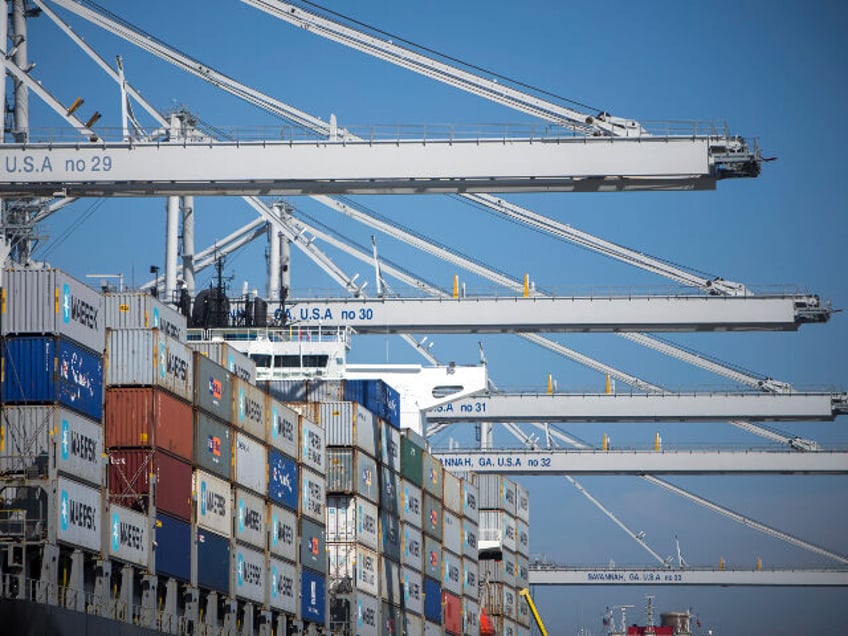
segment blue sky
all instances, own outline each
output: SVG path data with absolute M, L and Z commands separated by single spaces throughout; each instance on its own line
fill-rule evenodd
M 509 199 L 609 240 L 758 289 L 783 284 L 818 293 L 839 309 L 848 307 L 845 246 L 848 230 L 842 194 L 842 127 L 847 114 L 848 49 L 841 41 L 848 11 L 840 2 L 660 2 L 589 4 L 531 0 L 522 3 L 428 0 L 415 3 L 371 0 L 353 3 L 327 0 L 329 8 L 454 57 L 609 112 L 639 120 L 725 120 L 734 133 L 759 140 L 765 156 L 777 156 L 758 179 L 720 183 L 716 192 L 523 195 Z M 219 70 L 327 121 L 333 112 L 341 125 L 529 122 L 527 117 L 365 56 L 275 20 L 238 2 L 103 2 L 109 9 Z M 539 287 L 555 292 L 671 290 L 668 282 L 474 210 L 445 196 L 359 198 L 376 211 L 519 278 L 527 271 Z M 581 624 L 600 634 L 600 616 L 607 604 L 642 604 L 643 593 L 654 593 L 660 610 L 694 608 L 713 633 L 815 633 L 841 624 L 845 590 L 557 588 L 537 591 L 539 607 L 552 633 L 570 634 Z M 631 477 L 585 479 L 580 481 L 662 554 L 673 554 L 676 534 L 690 564 L 751 565 L 759 556 L 766 565 L 816 565 L 826 561 L 740 527 Z M 45 222 L 47 259 L 78 277 L 97 272 L 121 272 L 127 281 L 143 282 L 151 264 L 163 265 L 164 202 L 160 200 L 106 200 L 64 241 L 55 240 L 89 211 L 94 201 L 79 202 Z M 670 480 L 742 513 L 843 553 L 848 552 L 845 477 L 689 477 Z M 795 333 L 693 334 L 671 338 L 734 364 L 804 387 L 846 388 L 848 337 L 844 314 L 836 313 L 828 324 L 807 326 Z M 532 551 L 561 563 L 646 565 L 650 558 L 561 478 L 524 479 L 532 493 Z M 71 21 L 108 61 L 122 54 L 128 78 L 161 111 L 184 103 L 203 120 L 222 128 L 279 126 L 283 123 L 72 17 Z M 66 105 L 83 96 L 82 119 L 97 109 L 104 115 L 98 127 L 118 126 L 118 90 L 43 17 L 30 23 L 30 58 L 38 64 L 32 73 Z M 602 389 L 604 377 L 508 336 L 482 338 L 493 378 L 500 387 L 543 387 L 550 372 L 561 390 Z M 554 336 L 554 340 L 669 389 L 727 387 L 725 380 L 685 366 L 610 335 Z M 618 444 L 649 444 L 658 429 L 667 444 L 757 445 L 763 442 L 720 423 L 698 425 L 582 425 L 567 429 L 594 444 L 607 432 Z M 197 201 L 199 249 L 254 218 L 240 199 L 203 199 Z M 449 289 L 455 269 L 378 235 L 380 254 Z M 235 287 L 265 288 L 264 247 L 259 241 L 227 260 Z M 356 342 L 351 360 L 418 362 L 399 340 L 373 337 Z M 475 363 L 479 337 L 437 337 L 433 353 L 444 362 Z M 781 424 L 779 428 L 832 445 L 845 445 L 844 418 L 833 423 Z M 366 245 L 372 232 L 330 215 L 312 201 L 292 199 L 297 208 Z M 293 267 L 294 291 L 332 290 L 331 282 L 296 253 Z M 60 127 L 61 121 L 31 97 L 31 127 Z M 371 269 L 338 256 L 342 268 L 371 280 Z M 470 293 L 493 292 L 489 283 L 462 274 Z M 468 431 L 450 433 L 464 441 Z

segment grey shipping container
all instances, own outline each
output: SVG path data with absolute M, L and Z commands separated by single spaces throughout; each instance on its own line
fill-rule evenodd
M 446 510 L 461 516 L 463 511 L 462 506 L 462 493 L 461 480 L 449 471 L 445 470 L 443 474 L 443 504 Z
M 402 636 L 402 613 L 399 607 L 385 600 L 381 601 L 381 623 L 380 636 Z
M 159 331 L 140 329 L 130 330 L 108 330 L 105 364 L 105 383 L 109 386 L 159 386 L 188 401 L 193 399 L 193 360 L 191 350 L 183 344 Z
M 228 538 L 232 536 L 232 523 L 233 517 L 232 494 L 229 482 L 201 470 L 195 470 L 194 475 L 194 492 L 197 498 L 197 504 L 195 508 L 196 522 L 198 526 L 214 532 Z M 167 488 L 167 483 L 162 485 Z
M 441 624 L 432 622 L 425 619 L 424 624 L 424 636 L 443 636 L 444 632 L 443 632 Z
M 326 575 L 327 569 L 327 556 L 325 534 L 325 528 L 323 524 L 319 524 L 305 518 L 300 518 L 300 561 L 301 565 L 315 571 Z
M 479 529 L 477 523 L 463 517 L 462 522 L 462 550 L 463 556 L 470 557 L 476 559 L 478 558 L 478 547 Z
M 298 530 L 296 513 L 274 504 L 268 504 L 269 543 L 268 547 L 271 553 L 293 562 L 297 562 L 298 552 Z
M 226 369 L 236 377 L 251 383 L 256 383 L 256 364 L 250 357 L 226 342 L 204 342 L 192 341 L 187 344 L 193 349 Z
M 424 573 L 428 576 L 440 582 L 442 575 L 442 547 L 440 541 L 431 537 L 424 535 Z
M 516 588 L 521 589 L 529 587 L 529 559 L 526 555 L 516 554 Z
M 186 339 L 187 323 L 186 318 L 179 312 L 148 293 L 138 292 L 107 292 L 103 297 L 105 316 L 105 328 L 110 329 L 157 329 L 169 337 L 184 343 Z
M 488 613 L 492 616 L 496 616 L 505 617 L 509 619 L 514 619 L 515 615 L 517 593 L 513 586 L 504 583 L 490 582 L 485 591 L 485 595 L 480 599 L 480 603 L 486 607 Z
M 477 601 L 468 597 L 463 597 L 463 636 L 479 636 L 480 632 L 479 615 L 480 617 L 480 607 Z
M 300 460 L 303 465 L 321 474 L 325 474 L 326 468 L 326 452 L 325 433 L 322 427 L 305 417 L 301 416 L 300 421 L 300 445 L 301 451 Z
M 411 567 L 420 572 L 423 564 L 424 542 L 423 535 L 421 530 L 405 522 L 401 522 L 401 564 Z
M 378 510 L 376 505 L 360 496 L 350 495 L 327 495 L 327 542 L 351 542 L 360 543 L 374 550 L 378 550 Z
M 529 524 L 519 519 L 516 522 L 516 552 L 522 555 L 529 557 L 530 553 L 529 538 Z
M 267 410 L 269 414 L 268 428 L 265 439 L 269 445 L 281 451 L 285 454 L 293 458 L 299 457 L 299 426 L 300 414 L 274 398 L 268 397 L 268 403 Z
M 232 412 L 229 420 L 238 428 L 260 440 L 265 440 L 267 424 L 267 402 L 266 395 L 253 384 L 233 376 L 233 393 Z
M 297 610 L 300 584 L 300 566 L 271 556 L 269 560 L 268 602 L 271 608 L 285 612 L 291 615 L 295 615 Z
M 349 580 L 357 590 L 376 596 L 380 593 L 379 580 L 379 558 L 377 552 L 353 543 L 334 543 L 327 545 L 327 552 L 329 563 L 329 579 L 333 581 Z
M 462 486 L 463 508 L 463 516 L 468 519 L 476 523 L 479 521 L 479 492 L 475 474 L 469 474 L 460 481 Z
M 57 498 L 54 507 L 57 513 L 56 524 L 58 541 L 78 547 L 87 549 L 97 553 L 101 553 L 101 544 L 103 512 L 103 505 L 101 489 L 85 485 L 63 477 L 58 477 L 56 484 L 55 497 Z
M 516 551 L 516 521 L 514 517 L 502 510 L 482 510 L 480 514 L 479 527 L 481 532 L 481 536 L 499 536 L 504 548 L 511 551 Z
M 309 380 L 307 388 L 307 401 L 317 403 L 342 401 L 344 398 L 344 380 Z
M 514 517 L 516 513 L 515 490 L 515 483 L 498 474 L 488 473 L 482 473 L 477 475 L 477 483 L 479 491 L 479 509 L 500 510 L 505 511 Z
M 320 406 L 320 423 L 326 432 L 327 446 L 356 447 L 373 457 L 377 457 L 376 417 L 363 406 L 355 402 L 340 402 L 323 402 Z
M 530 519 L 530 511 L 529 492 L 524 486 L 517 482 L 515 483 L 516 501 L 516 517 L 524 522 L 529 523 Z
M 353 494 L 357 494 L 375 503 L 379 503 L 379 481 L 376 460 L 357 449 L 349 448 L 328 448 L 327 453 L 327 492 Z
M 237 485 L 263 494 L 267 492 L 267 453 L 266 446 L 261 442 L 243 433 L 235 432 L 234 465 L 234 480 Z
M 424 636 L 424 621 L 423 616 L 416 615 L 411 613 L 403 612 L 401 616 L 402 623 L 401 630 L 402 636 Z
M 462 566 L 462 557 L 448 550 L 443 548 L 442 553 L 442 575 L 441 582 L 443 589 L 453 593 L 460 597 L 463 593 Z
M 462 554 L 463 537 L 462 526 L 462 518 L 453 513 L 445 510 L 443 513 L 443 528 L 442 543 L 445 548 L 457 554 Z
M 425 451 L 423 454 L 423 474 L 422 478 L 424 490 L 435 497 L 441 499 L 443 495 L 443 476 L 444 470 L 440 461 L 436 457 Z
M 316 474 L 302 467 L 301 474 L 301 491 L 300 512 L 302 516 L 307 517 L 322 524 L 325 523 L 326 482 L 324 477 Z
M 6 269 L 4 273 L 5 279 L 3 292 L 5 300 L 2 304 L 0 320 L 3 336 L 14 334 L 56 334 L 73 341 L 102 356 L 105 347 L 105 327 L 103 317 L 103 296 L 59 269 Z
M 380 477 L 380 506 L 385 509 L 390 511 L 395 514 L 399 513 L 401 504 L 400 501 L 400 476 L 387 466 L 380 466 L 378 470 Z
M 232 551 L 235 580 L 232 588 L 236 596 L 251 601 L 262 604 L 266 599 L 267 575 L 268 570 L 263 552 L 241 545 L 236 545 Z
M 305 402 L 307 397 L 307 388 L 308 384 L 306 380 L 270 380 L 261 382 L 262 387 L 275 399 L 281 402 L 289 402 L 298 403 Z
M 382 463 L 388 466 L 396 473 L 401 473 L 401 466 L 400 443 L 401 433 L 399 429 L 395 428 L 388 423 L 378 418 L 378 427 L 380 442 L 380 458 Z
M 194 458 L 197 465 L 225 479 L 230 479 L 232 472 L 233 442 L 233 432 L 229 425 L 201 412 L 195 412 L 195 433 Z
M 479 595 L 479 586 L 480 582 L 479 575 L 479 566 L 476 558 L 462 558 L 462 567 L 463 595 L 470 598 L 477 599 Z
M 400 533 L 400 522 L 398 517 L 389 511 L 382 509 L 379 514 L 380 520 L 380 545 L 382 553 L 395 561 L 400 561 L 401 548 L 400 545 L 401 538 Z
M 479 561 L 479 571 L 481 580 L 486 579 L 492 582 L 505 584 L 511 587 L 515 587 L 516 575 L 516 557 L 515 553 L 505 550 L 500 560 L 486 559 Z
M 437 539 L 441 542 L 443 529 L 443 511 L 441 501 L 435 497 L 425 492 L 423 496 L 423 502 L 422 529 L 424 533 Z
M 423 501 L 422 488 L 405 479 L 401 479 L 400 486 L 401 496 L 401 500 L 399 513 L 402 520 L 418 528 L 422 528 L 422 519 Z
M 424 598 L 422 576 L 420 569 L 416 569 L 406 566 L 401 566 L 401 577 L 403 588 L 403 594 L 402 607 L 407 612 L 411 612 L 417 615 L 423 615 L 423 604 Z
M 400 564 L 396 561 L 389 558 L 384 554 L 380 558 L 380 595 L 383 600 L 397 606 L 401 605 L 403 593 L 402 589 L 401 568 Z
M 528 628 L 530 627 L 531 615 L 529 606 L 525 598 L 516 593 L 516 615 L 515 619 L 516 625 L 516 632 L 517 634 L 521 627 Z
M 380 628 L 380 602 L 375 596 L 355 590 L 348 593 L 336 593 L 332 600 L 330 624 L 330 633 L 344 633 L 353 636 L 378 636 Z
M 152 544 L 151 537 L 151 519 L 146 515 L 118 505 L 110 505 L 108 514 L 109 530 L 109 556 L 115 559 L 147 568 L 151 555 L 150 548 Z
M 194 352 L 194 377 L 195 395 L 194 402 L 199 408 L 220 419 L 229 422 L 231 418 L 233 397 L 232 374 L 223 367 L 201 353 Z
M 266 506 L 264 499 L 244 489 L 236 487 L 233 491 L 234 505 L 236 515 L 234 533 L 236 540 L 264 551 L 266 540 Z
M 48 477 L 50 467 L 55 466 L 59 472 L 73 477 L 78 480 L 99 486 L 104 482 L 103 458 L 104 452 L 104 431 L 100 425 L 70 410 L 53 405 L 47 406 L 18 406 L 4 405 L 0 411 L 0 474 L 24 474 Z

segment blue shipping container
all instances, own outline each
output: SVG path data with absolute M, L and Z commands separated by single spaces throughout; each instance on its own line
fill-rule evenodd
M 305 402 L 307 397 L 307 381 L 303 380 L 270 380 L 272 381 L 257 382 L 257 386 L 274 398 L 282 402 Z
M 301 613 L 303 621 L 308 621 L 324 625 L 326 609 L 325 576 L 312 572 L 304 567 L 301 572 Z
M 425 618 L 430 621 L 441 624 L 442 620 L 441 587 L 439 583 L 433 579 L 424 576 L 424 610 Z
M 13 337 L 6 339 L 3 349 L 3 364 L 2 397 L 5 403 L 58 403 L 98 421 L 102 420 L 103 408 L 103 374 L 102 357 L 68 340 L 56 337 Z
M 299 495 L 299 477 L 297 461 L 288 457 L 273 448 L 268 448 L 268 497 L 277 503 L 294 511 L 298 511 Z
M 186 581 L 190 581 L 191 564 L 190 560 L 191 534 L 190 524 L 181 520 L 162 514 L 157 514 L 155 533 L 155 561 L 157 574 L 167 576 Z
M 197 568 L 198 586 L 228 594 L 230 590 L 230 539 L 198 528 L 197 535 Z
M 400 428 L 400 396 L 398 391 L 381 380 L 346 380 L 344 386 L 344 400 L 349 401 L 355 401 L 362 405 L 395 428 Z

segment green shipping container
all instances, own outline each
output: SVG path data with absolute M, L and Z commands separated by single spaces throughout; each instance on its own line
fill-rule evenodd
M 401 473 L 404 478 L 420 487 L 422 486 L 423 464 L 423 450 L 406 436 L 401 436 Z

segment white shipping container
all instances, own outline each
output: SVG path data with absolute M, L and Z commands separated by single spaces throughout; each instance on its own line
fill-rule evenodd
M 442 576 L 441 581 L 443 589 L 453 593 L 458 596 L 461 596 L 463 592 L 462 569 L 462 558 L 456 554 L 444 549 L 442 551 Z
M 466 558 L 462 558 L 463 582 L 463 595 L 473 599 L 477 599 L 479 595 L 479 567 L 477 559 Z
M 234 584 L 230 588 L 235 590 L 235 596 L 258 603 L 264 603 L 266 598 L 266 574 L 267 570 L 264 553 L 237 544 L 231 552 L 234 566 Z
M 323 476 L 320 476 L 304 468 L 301 471 L 301 491 L 300 514 L 322 524 L 325 523 L 324 511 L 326 496 L 325 480 Z
M 462 515 L 463 511 L 462 488 L 460 479 L 455 475 L 446 469 L 443 474 L 443 505 L 445 509 L 457 515 Z
M 299 567 L 294 563 L 289 563 L 271 556 L 269 563 L 269 606 L 295 616 L 298 608 L 300 577 Z
M 516 624 L 512 621 L 504 619 L 502 622 L 502 627 L 501 636 L 517 636 L 517 628 Z
M 201 470 L 194 470 L 194 492 L 197 498 L 196 513 L 196 522 L 198 526 L 227 537 L 232 537 L 232 522 L 233 516 L 230 483 Z M 164 483 L 161 487 L 168 487 Z
M 296 513 L 285 509 L 278 505 L 268 504 L 269 531 L 269 551 L 291 562 L 296 562 L 298 557 L 298 542 L 297 517 Z
M 301 416 L 295 410 L 268 396 L 266 409 L 269 414 L 268 428 L 265 439 L 269 445 L 279 450 L 290 457 L 295 458 L 299 457 L 299 420 Z
M 401 522 L 401 564 L 413 568 L 417 571 L 421 571 L 424 548 L 423 543 L 423 535 L 421 530 L 405 522 Z
M 423 615 L 423 605 L 424 597 L 422 576 L 420 571 L 406 566 L 402 566 L 401 573 L 403 588 L 403 606 L 407 612 L 412 612 L 418 615 Z
M 256 383 L 256 364 L 249 356 L 235 348 L 227 342 L 200 342 L 194 341 L 188 344 L 193 350 L 201 353 L 240 379 L 252 383 Z
M 194 393 L 194 379 L 192 351 L 184 344 L 167 336 L 163 332 L 141 329 L 130 330 L 109 330 L 107 334 L 107 343 L 104 364 L 104 384 L 108 386 L 156 386 L 161 387 L 188 401 L 192 401 Z
M 463 540 L 462 521 L 460 517 L 446 510 L 443 513 L 443 522 L 442 543 L 445 548 L 456 554 L 463 554 Z
M 517 626 L 530 627 L 531 614 L 529 606 L 525 598 L 517 594 L 516 595 L 516 614 L 515 619 Z
M 529 557 L 530 553 L 529 538 L 529 524 L 519 519 L 516 522 L 516 552 L 525 556 Z
M 469 519 L 463 518 L 462 523 L 462 530 L 463 540 L 462 553 L 464 557 L 477 559 L 479 554 L 478 545 L 478 538 L 479 532 L 477 524 Z
M 480 632 L 480 626 L 479 622 L 480 608 L 479 603 L 475 600 L 467 597 L 463 599 L 463 636 L 479 636 Z
M 529 587 L 529 558 L 520 554 L 516 555 L 516 588 L 521 589 Z
M 378 550 L 378 510 L 376 505 L 360 497 L 349 495 L 329 495 L 327 499 L 327 542 L 359 542 L 373 550 Z
M 110 536 L 109 541 L 109 553 L 110 557 L 145 568 L 147 567 L 150 554 L 150 519 L 142 513 L 123 507 L 115 505 L 109 505 Z
M 473 482 L 471 478 L 467 477 L 462 480 L 463 510 L 464 517 L 475 522 L 479 522 L 479 494 L 477 485 Z
M 319 405 L 320 413 L 319 421 L 326 432 L 326 442 L 328 446 L 356 447 L 373 457 L 377 457 L 376 416 L 358 402 L 327 401 Z
M 516 497 L 516 517 L 528 524 L 530 520 L 529 501 L 529 494 L 527 489 L 516 481 L 515 485 Z
M 354 613 L 353 620 L 355 627 L 354 636 L 377 636 L 379 633 L 380 611 L 380 604 L 376 596 L 368 595 L 360 591 L 356 595 L 355 605 L 351 608 Z
M 387 422 L 378 418 L 378 425 L 380 432 L 380 457 L 383 464 L 389 467 L 396 473 L 401 473 L 400 444 L 400 431 L 392 426 Z
M 405 612 L 403 612 L 401 616 L 402 626 L 401 636 L 424 636 L 424 621 L 423 617 Z
M 261 440 L 265 439 L 267 423 L 267 401 L 266 394 L 253 384 L 234 376 L 233 381 L 233 404 L 231 421 L 240 429 Z
M 301 417 L 300 421 L 301 451 L 301 462 L 306 466 L 321 474 L 325 474 L 326 470 L 325 433 L 323 428 L 305 417 Z
M 105 316 L 104 326 L 109 329 L 157 329 L 169 337 L 182 342 L 186 341 L 187 322 L 186 317 L 157 298 L 145 292 L 107 292 L 103 297 Z
M 263 494 L 267 492 L 268 486 L 267 451 L 264 444 L 240 432 L 235 432 L 235 480 L 237 485 Z
M 440 624 L 435 623 L 425 620 L 424 623 L 424 636 L 443 636 L 444 633 Z
M 238 541 L 246 543 L 260 549 L 264 549 L 266 538 L 266 522 L 265 518 L 267 506 L 262 498 L 236 486 L 234 493 L 236 512 L 235 537 Z
M 99 553 L 101 549 L 101 539 L 102 531 L 101 526 L 103 507 L 100 489 L 84 485 L 60 476 L 57 481 L 56 492 L 58 503 L 55 507 L 57 514 L 57 540 Z
M 401 497 L 400 516 L 403 522 L 410 524 L 418 528 L 422 528 L 422 511 L 423 507 L 422 496 L 422 489 L 405 479 L 401 479 Z

